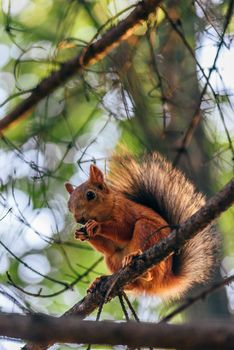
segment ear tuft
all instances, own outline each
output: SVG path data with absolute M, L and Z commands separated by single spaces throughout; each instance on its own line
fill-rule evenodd
M 101 170 L 96 166 L 92 164 L 91 166 L 90 164 L 90 181 L 94 184 L 103 185 L 104 183 L 104 176 Z
M 70 183 L 66 182 L 65 185 L 65 187 L 68 193 L 71 194 L 74 190 L 74 188 Z

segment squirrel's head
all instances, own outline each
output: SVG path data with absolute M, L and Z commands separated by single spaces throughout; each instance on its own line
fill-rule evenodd
M 104 176 L 101 170 L 95 165 L 91 165 L 90 168 L 89 179 L 85 182 L 79 186 L 75 188 L 69 183 L 65 183 L 66 189 L 70 195 L 68 203 L 68 207 L 74 216 L 78 223 L 85 224 L 89 219 L 93 219 L 97 221 L 103 221 L 108 220 L 111 216 L 112 211 L 113 207 L 113 195 L 109 188 L 104 180 Z

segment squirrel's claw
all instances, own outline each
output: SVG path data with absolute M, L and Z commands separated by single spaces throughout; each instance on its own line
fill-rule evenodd
M 93 293 L 97 287 L 101 280 L 102 276 L 98 277 L 91 283 L 91 284 L 87 290 L 87 293 Z
M 77 230 L 75 232 L 75 239 L 82 241 L 85 241 L 89 239 L 89 238 L 86 232 Z
M 122 267 L 126 267 L 132 260 L 135 257 L 143 253 L 142 252 L 139 248 L 138 250 L 132 253 L 125 256 L 122 261 Z
M 88 221 L 85 226 L 85 228 L 89 238 L 90 238 L 94 237 L 98 232 L 100 224 L 94 220 L 88 220 Z
M 149 271 L 145 273 L 139 278 L 146 281 L 147 282 L 154 280 L 153 279 L 153 274 Z
M 93 293 L 101 282 L 102 280 L 107 278 L 107 276 L 103 275 L 104 276 L 100 276 L 95 279 L 91 284 L 87 290 L 87 293 Z
M 80 229 L 76 230 L 75 235 L 75 237 L 77 240 L 86 241 L 95 236 L 99 230 L 99 228 L 100 224 L 94 220 L 88 220 L 88 221 L 85 225 L 85 226 Z
M 122 261 L 122 267 L 126 267 L 132 260 L 135 257 L 141 254 L 142 254 L 142 250 L 138 249 L 138 250 L 130 254 L 125 256 Z M 140 277 L 140 279 L 142 279 L 148 282 L 152 280 L 153 278 L 153 276 L 151 272 L 149 270 Z

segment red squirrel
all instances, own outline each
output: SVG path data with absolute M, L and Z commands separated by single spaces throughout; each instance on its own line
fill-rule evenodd
M 134 256 L 138 255 L 170 234 L 171 228 L 183 222 L 204 204 L 204 197 L 195 191 L 194 187 L 179 170 L 177 170 L 158 153 L 146 156 L 139 163 L 132 156 L 120 157 L 113 157 L 111 163 L 111 170 L 106 181 L 102 172 L 95 164 L 90 166 L 89 180 L 75 188 L 69 183 L 64 184 L 70 195 L 68 207 L 77 222 L 85 225 L 85 232 L 81 229 L 76 231 L 75 236 L 78 240 L 88 240 L 95 249 L 103 254 L 108 268 L 112 273 L 127 265 Z M 218 247 L 218 237 L 214 229 L 210 225 L 185 244 L 183 248 L 156 265 L 147 272 L 125 288 L 136 293 L 143 292 L 147 294 L 155 294 L 163 298 L 178 298 L 182 295 L 195 283 L 200 283 L 206 281 L 215 263 L 216 252 Z

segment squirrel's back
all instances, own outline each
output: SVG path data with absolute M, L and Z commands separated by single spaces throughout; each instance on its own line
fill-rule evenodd
M 128 198 L 143 205 L 151 208 L 156 212 L 170 225 L 178 225 L 187 219 L 205 204 L 205 200 L 204 196 L 196 191 L 192 183 L 184 176 L 182 172 L 176 169 L 158 153 L 154 153 L 146 156 L 139 162 L 134 158 L 130 156 L 113 156 L 111 163 L 111 170 L 109 176 L 109 180 L 113 188 L 125 195 Z M 207 280 L 217 262 L 218 255 L 219 241 L 218 235 L 213 227 L 209 225 L 190 240 L 177 252 L 173 255 L 173 274 L 178 280 L 179 285 L 175 286 L 171 285 L 171 291 L 168 289 L 168 294 L 173 293 L 173 288 L 178 290 L 178 295 L 182 294 L 186 291 L 195 283 L 200 283 Z

